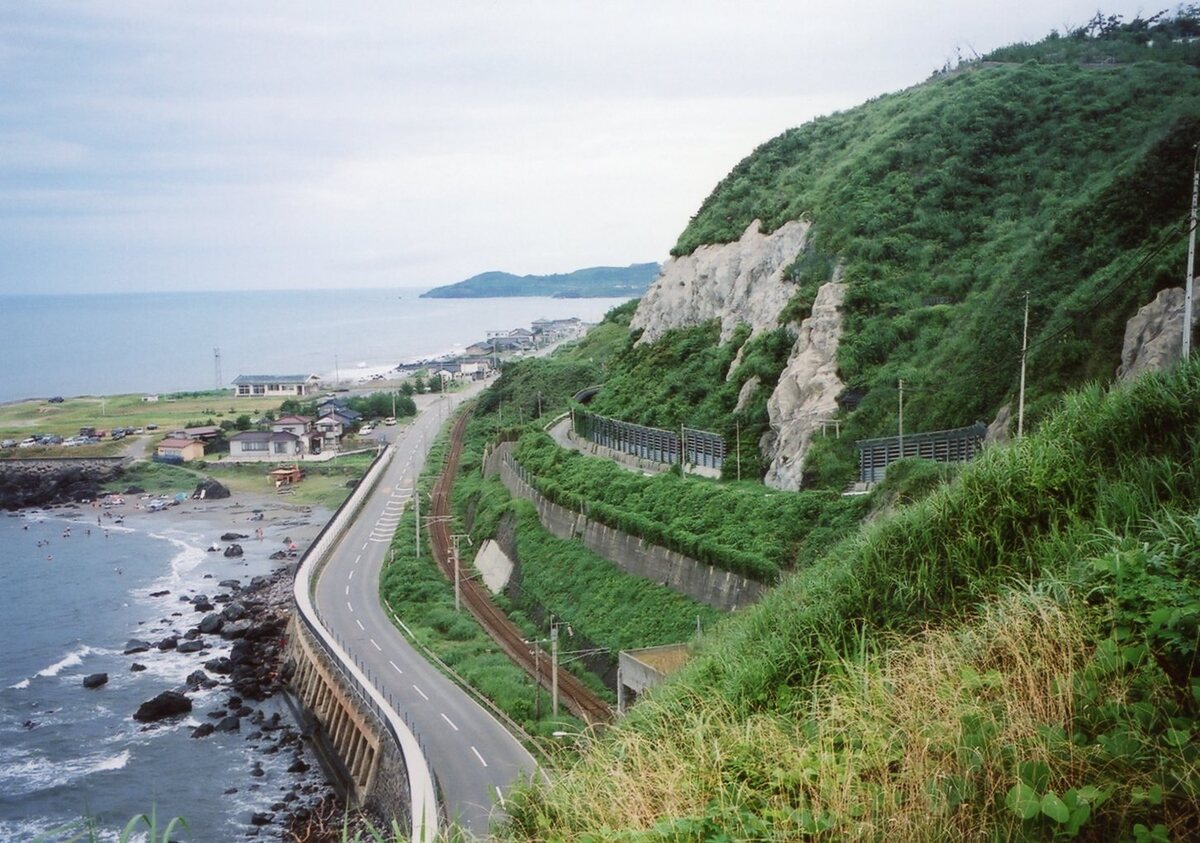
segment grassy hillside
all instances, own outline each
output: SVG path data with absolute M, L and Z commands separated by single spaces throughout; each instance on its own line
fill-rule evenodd
M 811 219 L 815 234 L 788 272 L 796 290 L 790 315 L 804 315 L 817 287 L 841 264 L 849 285 L 838 371 L 845 383 L 865 393 L 841 447 L 831 484 L 844 481 L 850 441 L 894 429 L 897 379 L 906 380 L 906 418 L 910 429 L 940 429 L 987 421 L 1016 394 L 1024 293 L 1032 307 L 1027 412 L 1036 422 L 1063 391 L 1092 379 L 1110 379 L 1118 365 L 1124 322 L 1160 289 L 1182 285 L 1193 145 L 1200 136 L 1200 46 L 1163 40 L 1182 31 L 1173 21 L 1138 25 L 1153 37 L 1139 40 L 1118 24 L 1000 51 L 977 63 L 785 132 L 752 152 L 716 187 L 680 236 L 674 254 L 691 253 L 698 245 L 734 241 L 755 217 L 770 231 L 793 219 Z M 657 406 L 677 424 L 730 390 L 724 372 L 693 379 Z M 607 401 L 606 412 L 623 417 L 647 415 L 636 388 Z M 613 374 L 614 389 L 631 376 L 648 386 L 633 360 Z M 731 358 L 730 349 L 707 348 L 707 358 Z M 1099 56 L 1110 64 L 1080 63 Z
M 510 839 L 669 841 L 835 839 L 1041 839 L 1078 834 L 1085 839 L 1167 840 L 1194 837 L 1200 828 L 1200 679 L 1196 663 L 1200 626 L 1200 569 L 1194 549 L 1200 541 L 1200 364 L 1167 376 L 1151 377 L 1109 394 L 1095 386 L 1073 396 L 1034 435 L 1013 446 L 990 450 L 946 487 L 876 524 L 784 583 L 757 605 L 719 627 L 686 670 L 605 735 L 586 735 L 583 759 L 548 785 L 533 785 L 510 802 Z

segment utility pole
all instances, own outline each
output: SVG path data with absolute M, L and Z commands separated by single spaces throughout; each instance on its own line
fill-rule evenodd
M 552 666 L 552 712 L 553 716 L 557 717 L 559 713 L 558 669 L 558 623 L 551 623 L 550 635 Z
M 1197 145 L 1193 165 L 1193 189 L 1189 225 L 1188 263 L 1186 277 L 1185 294 L 1184 321 L 1182 335 L 1182 360 L 1188 361 L 1190 353 L 1192 327 L 1194 264 L 1197 220 L 1197 202 L 1200 195 L 1200 145 Z
M 736 436 L 735 440 L 737 475 L 737 479 L 740 483 L 741 477 L 740 443 L 740 420 L 735 419 L 735 428 Z
M 904 459 L 904 440 L 903 435 L 904 431 L 903 420 L 903 414 L 904 380 L 900 378 L 898 382 L 899 398 L 898 431 L 899 459 Z
M 1028 340 L 1029 308 L 1029 291 L 1025 292 L 1024 324 L 1020 371 L 1020 385 L 1018 411 L 1018 418 L 1017 439 L 1023 438 L 1023 424 L 1025 397 L 1026 367 Z

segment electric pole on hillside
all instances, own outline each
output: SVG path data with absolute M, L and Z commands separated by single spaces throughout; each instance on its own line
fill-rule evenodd
M 223 381 L 221 363 L 221 355 L 219 347 L 214 347 L 213 351 L 214 357 L 215 383 L 215 388 L 219 390 L 223 388 Z
M 1197 219 L 1197 201 L 1200 194 L 1200 150 L 1199 143 L 1195 148 L 1193 167 L 1193 187 L 1191 207 L 1189 221 L 1189 237 L 1188 258 L 1185 291 L 1184 320 L 1182 334 L 1182 358 L 1185 362 L 1189 359 L 1191 342 L 1193 305 L 1193 285 L 1194 277 L 1193 273 L 1195 250 Z
M 904 459 L 904 437 L 903 414 L 904 380 L 899 378 L 898 383 L 899 400 L 898 421 L 898 434 L 899 454 L 898 459 Z
M 1017 439 L 1023 438 L 1023 425 L 1025 390 L 1026 372 L 1026 365 L 1029 316 L 1029 291 L 1025 292 L 1025 298 L 1023 340 L 1022 345 L 1020 369 L 1020 382 L 1018 412 L 1018 418 Z

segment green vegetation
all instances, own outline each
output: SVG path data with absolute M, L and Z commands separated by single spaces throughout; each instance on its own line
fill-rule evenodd
M 423 293 L 421 297 L 434 298 L 465 298 L 539 296 L 562 298 L 640 296 L 657 276 L 660 268 L 658 263 L 644 263 L 620 267 L 593 267 L 562 274 L 516 276 L 507 272 L 493 271 L 483 273 L 454 284 L 438 287 Z
M 121 488 L 136 486 L 141 488 L 151 495 L 167 495 L 182 491 L 190 493 L 205 476 L 201 471 L 177 465 L 147 461 L 132 463 L 122 474 L 119 483 Z
M 782 571 L 814 559 L 853 528 L 866 511 L 866 498 L 843 498 L 837 493 L 819 491 L 792 493 L 770 490 L 756 483 L 729 484 L 665 474 L 649 477 L 623 469 L 610 461 L 559 448 L 547 435 L 531 432 L 522 437 L 514 453 L 518 463 L 530 473 L 533 484 L 546 498 L 631 534 L 678 551 L 701 561 L 765 582 L 774 582 Z
M 511 839 L 699 840 L 897 837 L 901 839 L 1041 839 L 1079 834 L 1091 839 L 1181 839 L 1200 823 L 1200 676 L 1196 672 L 1200 622 L 1200 569 L 1194 549 L 1200 541 L 1200 364 L 1149 378 L 1110 393 L 1094 386 L 1074 395 L 1031 436 L 1013 446 L 990 450 L 946 486 L 870 526 L 717 629 L 688 666 L 605 735 L 595 738 L 580 762 L 549 785 L 533 784 L 509 803 Z
M 886 434 L 894 428 L 897 379 L 907 381 L 905 416 L 912 430 L 946 429 L 990 419 L 1016 392 L 1024 294 L 1030 292 L 1031 319 L 1027 420 L 1034 423 L 1052 409 L 1061 392 L 1090 380 L 1111 378 L 1117 366 L 1125 321 L 1160 289 L 1182 283 L 1193 143 L 1200 134 L 1200 44 L 1174 41 L 1200 28 L 1200 9 L 1131 22 L 1102 16 L 1070 35 L 998 51 L 984 61 L 788 131 L 755 149 L 715 188 L 680 237 L 673 253 L 688 254 L 700 245 L 733 241 L 757 217 L 769 232 L 794 219 L 812 221 L 811 240 L 785 273 L 797 289 L 780 322 L 789 325 L 808 314 L 817 288 L 840 266 L 847 290 L 838 363 L 841 379 L 863 395 L 839 442 L 825 442 L 813 453 L 809 484 L 840 486 L 850 479 L 853 440 Z M 721 364 L 730 350 L 706 347 L 698 332 L 685 342 L 673 336 L 629 354 L 615 370 L 600 398 L 604 414 L 668 427 L 682 419 L 725 433 L 730 390 L 742 386 Z M 1114 64 L 1088 65 L 1091 54 L 1115 56 Z
M 344 455 L 322 463 L 307 462 L 302 465 L 305 476 L 301 482 L 286 488 L 280 500 L 292 505 L 322 507 L 333 511 L 347 498 L 357 482 L 366 472 L 374 458 L 373 452 Z M 242 492 L 269 495 L 279 495 L 268 473 L 279 466 L 274 463 L 217 463 L 205 464 L 205 471 L 235 493 Z
M 416 554 L 415 514 L 411 508 L 406 508 L 391 544 L 392 560 L 382 573 L 380 589 L 383 602 L 412 633 L 420 644 L 433 652 L 464 681 L 512 718 L 528 733 L 549 739 L 553 731 L 580 728 L 580 722 L 566 715 L 552 719 L 549 693 L 535 686 L 532 680 L 503 653 L 466 610 L 455 612 L 453 586 L 440 571 L 432 557 L 427 536 L 423 537 L 420 556 Z M 428 494 L 445 458 L 447 441 L 444 433 L 433 445 L 418 485 L 422 494 Z M 533 625 L 525 622 L 530 638 L 538 638 Z M 509 611 L 510 616 L 520 622 L 520 614 Z M 500 596 L 497 601 L 504 607 L 505 600 Z

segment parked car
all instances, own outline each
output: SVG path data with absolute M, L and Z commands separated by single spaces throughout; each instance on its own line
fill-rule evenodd
M 370 434 L 374 432 L 374 428 L 371 424 L 367 424 L 362 427 L 359 431 L 359 436 L 365 436 Z
M 393 426 L 397 424 L 397 421 L 395 417 L 388 417 L 384 419 L 384 424 L 387 426 Z
M 49 397 L 48 402 L 57 404 L 65 402 L 63 396 L 54 396 L 50 398 Z
M 16 446 L 17 444 L 16 440 L 12 439 L 6 439 L 0 442 L 0 447 L 7 448 L 11 448 Z

